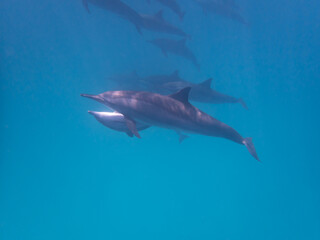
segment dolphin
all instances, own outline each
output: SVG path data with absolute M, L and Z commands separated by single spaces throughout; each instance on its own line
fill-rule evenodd
M 95 100 L 124 115 L 128 128 L 136 137 L 140 138 L 140 137 L 136 124 L 137 121 L 151 126 L 155 126 L 175 130 L 181 132 L 187 132 L 191 133 L 224 138 L 245 146 L 246 146 L 249 152 L 255 159 L 259 160 L 259 159 L 251 138 L 243 138 L 235 129 L 203 112 L 190 104 L 188 98 L 191 88 L 187 87 L 172 95 L 166 96 L 154 93 L 137 91 L 108 91 L 97 95 L 81 94 L 81 96 L 90 98 Z
M 157 86 L 157 89 L 162 89 L 164 93 L 168 92 L 172 92 L 170 93 L 176 92 L 186 87 L 191 87 L 190 95 L 189 97 L 191 101 L 206 103 L 220 104 L 229 103 L 239 103 L 246 109 L 248 109 L 246 104 L 242 98 L 236 98 L 219 92 L 211 88 L 212 78 L 210 78 L 198 84 L 193 83 L 185 81 L 181 81 L 169 82 L 165 83 L 160 86 Z
M 145 86 L 145 90 L 162 94 L 168 94 L 173 93 L 169 90 L 168 92 L 164 85 L 169 82 L 174 82 L 185 81 L 180 78 L 178 69 L 177 71 L 176 69 L 172 74 L 166 75 L 165 74 L 159 75 L 153 75 L 146 77 L 143 78 L 139 81 Z
M 176 55 L 180 56 L 186 59 L 191 61 L 196 67 L 199 71 L 200 67 L 200 66 L 195 56 L 191 51 L 186 45 L 186 39 L 178 40 L 167 39 L 161 38 L 157 38 L 159 39 L 155 39 L 148 41 L 148 42 L 160 48 L 164 55 L 167 56 L 168 51 L 169 52 Z
M 98 121 L 105 126 L 109 128 L 117 131 L 126 133 L 129 137 L 133 137 L 132 133 L 129 129 L 126 123 L 126 120 L 123 114 L 116 112 L 102 112 L 88 111 L 88 113 L 94 116 L 97 121 Z M 137 131 L 141 131 L 151 127 L 147 125 L 142 123 L 136 122 L 136 125 Z M 182 132 L 177 132 L 177 133 L 179 137 L 179 141 L 180 143 L 189 136 L 186 135 L 181 133 Z
M 102 112 L 88 111 L 88 113 L 94 116 L 97 121 L 98 121 L 105 126 L 114 130 L 121 132 L 125 132 L 128 136 L 133 137 L 133 136 L 132 132 L 128 129 L 124 116 L 120 113 L 114 112 Z M 136 122 L 136 127 L 139 132 L 150 127 L 149 126 L 141 123 Z
M 233 20 L 248 26 L 248 22 L 238 13 L 238 8 L 233 0 L 195 0 L 202 8 L 204 13 L 210 12 Z
M 184 31 L 173 25 L 167 22 L 163 17 L 163 11 L 161 10 L 154 15 L 149 15 L 141 14 L 142 20 L 142 27 L 151 31 L 164 33 L 171 34 L 183 37 L 190 38 L 190 35 L 186 34 Z
M 88 8 L 88 3 L 90 3 L 98 7 L 108 11 L 112 12 L 129 21 L 134 24 L 139 34 L 143 34 L 141 32 L 141 27 L 142 19 L 140 15 L 133 9 L 125 3 L 120 0 L 82 0 L 83 5 L 88 12 L 89 13 L 90 13 L 89 6 Z
M 145 90 L 145 86 L 140 82 L 141 78 L 137 73 L 135 70 L 128 74 L 123 74 L 111 76 L 106 79 L 114 82 L 117 88 L 117 89 L 128 90 L 133 90 L 140 91 Z
M 176 0 L 157 0 L 158 2 L 167 7 L 171 9 L 174 13 L 178 15 L 181 20 L 182 20 L 185 14 L 185 12 L 182 12 L 182 11 L 179 5 Z M 150 3 L 150 0 L 149 1 Z

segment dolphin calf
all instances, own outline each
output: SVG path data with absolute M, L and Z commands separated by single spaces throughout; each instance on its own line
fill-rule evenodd
M 105 126 L 109 128 L 117 131 L 126 133 L 129 137 L 133 137 L 132 133 L 129 129 L 126 123 L 126 120 L 123 114 L 116 112 L 102 112 L 88 111 L 88 113 L 94 116 L 97 121 L 98 121 Z M 141 131 L 151 127 L 142 123 L 136 122 L 136 125 L 137 131 Z M 180 143 L 189 136 L 177 131 L 177 133 L 179 137 L 179 141 Z
M 253 157 L 258 160 L 259 159 L 251 138 L 243 138 L 235 129 L 203 112 L 190 104 L 188 98 L 191 88 L 187 87 L 174 94 L 167 96 L 149 92 L 127 91 L 108 91 L 98 95 L 81 94 L 81 96 L 90 98 L 95 100 L 124 115 L 126 124 L 131 132 L 140 139 L 136 124 L 137 121 L 150 126 L 156 126 L 174 130 L 180 132 L 187 132 L 204 135 L 224 138 L 245 146 Z
M 126 124 L 125 118 L 121 113 L 113 112 L 102 112 L 88 111 L 88 113 L 94 116 L 97 121 L 98 121 L 105 126 L 114 130 L 121 132 L 125 132 L 128 136 L 133 137 L 132 133 L 128 128 Z M 150 126 L 140 123 L 136 122 L 136 127 L 138 131 L 141 131 L 148 128 Z
M 90 13 L 89 6 L 88 8 L 88 3 L 90 3 L 98 7 L 108 11 L 112 12 L 129 21 L 133 24 L 134 24 L 140 35 L 141 33 L 141 27 L 142 19 L 140 15 L 133 9 L 125 3 L 120 0 L 82 0 L 82 2 L 86 10 Z
M 167 53 L 171 53 L 182 57 L 186 59 L 191 61 L 196 67 L 199 71 L 200 67 L 200 66 L 195 56 L 191 51 L 186 45 L 186 39 L 178 40 L 166 39 L 162 38 L 158 38 L 150 41 L 147 41 L 154 45 L 160 48 L 164 55 L 167 56 Z
M 233 20 L 248 26 L 248 22 L 238 13 L 238 8 L 233 0 L 195 0 L 202 8 L 204 13 L 210 12 Z
M 149 15 L 141 14 L 142 20 L 142 27 L 151 31 L 164 33 L 176 35 L 178 36 L 190 38 L 190 35 L 186 34 L 184 31 L 173 25 L 167 22 L 163 17 L 163 11 L 161 10 L 154 15 Z
M 176 0 L 157 0 L 158 2 L 172 10 L 174 13 L 178 15 L 181 20 L 182 20 L 185 14 L 185 12 L 182 12 L 182 11 L 179 5 Z M 149 1 L 150 3 L 150 0 Z

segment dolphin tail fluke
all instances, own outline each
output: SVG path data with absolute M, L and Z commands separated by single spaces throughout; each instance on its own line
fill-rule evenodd
M 249 138 L 245 138 L 243 141 L 243 143 L 247 148 L 249 152 L 256 160 L 260 161 L 257 154 L 254 146 L 252 140 L 252 138 L 248 137 Z
M 238 101 L 247 111 L 248 109 L 248 108 L 246 104 L 242 98 L 239 98 Z

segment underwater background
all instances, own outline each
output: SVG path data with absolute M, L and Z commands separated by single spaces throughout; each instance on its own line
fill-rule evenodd
M 224 239 L 228 240 L 247 239 L 320 239 L 320 152 L 319 148 L 320 32 L 320 6 L 318 0 L 272 0 L 268 1 L 238 0 L 242 14 L 250 24 L 245 25 L 214 14 L 205 14 L 193 0 L 177 1 L 186 13 L 183 22 L 171 11 L 155 1 L 124 1 L 138 12 L 153 14 L 164 8 L 164 17 L 192 36 L 186 43 L 196 56 L 200 65 L 200 72 L 188 61 L 173 55 L 166 57 L 147 41 L 157 37 L 182 38 L 143 30 L 141 36 L 132 24 L 111 13 L 90 5 L 90 15 L 79 0 L 64 1 L 46 0 L 1 0 L 0 5 L 0 93 L 1 106 L 0 125 L 1 130 L 0 191 L 0 240 L 25 239 L 113 239 Z M 179 69 L 180 77 L 197 84 L 212 76 L 215 90 L 245 99 L 249 110 L 242 108 L 240 104 L 223 104 L 217 105 L 192 102 L 195 106 L 233 127 L 245 137 L 252 137 L 261 162 L 255 161 L 243 146 L 218 138 L 192 135 L 181 144 L 173 131 L 154 127 L 141 132 L 142 139 L 130 138 L 125 134 L 106 128 L 88 114 L 87 110 L 104 111 L 108 110 L 104 105 L 80 97 L 81 93 L 98 94 L 115 88 L 114 82 L 108 81 L 109 76 L 136 71 L 138 75 L 169 74 Z

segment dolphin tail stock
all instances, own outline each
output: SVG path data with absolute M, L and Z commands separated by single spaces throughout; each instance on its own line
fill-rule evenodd
M 247 111 L 248 109 L 248 108 L 245 102 L 242 98 L 239 98 L 238 101 Z
M 256 160 L 260 161 L 257 154 L 251 137 L 247 137 L 249 138 L 244 138 L 243 142 L 242 142 L 247 148 L 249 152 Z

